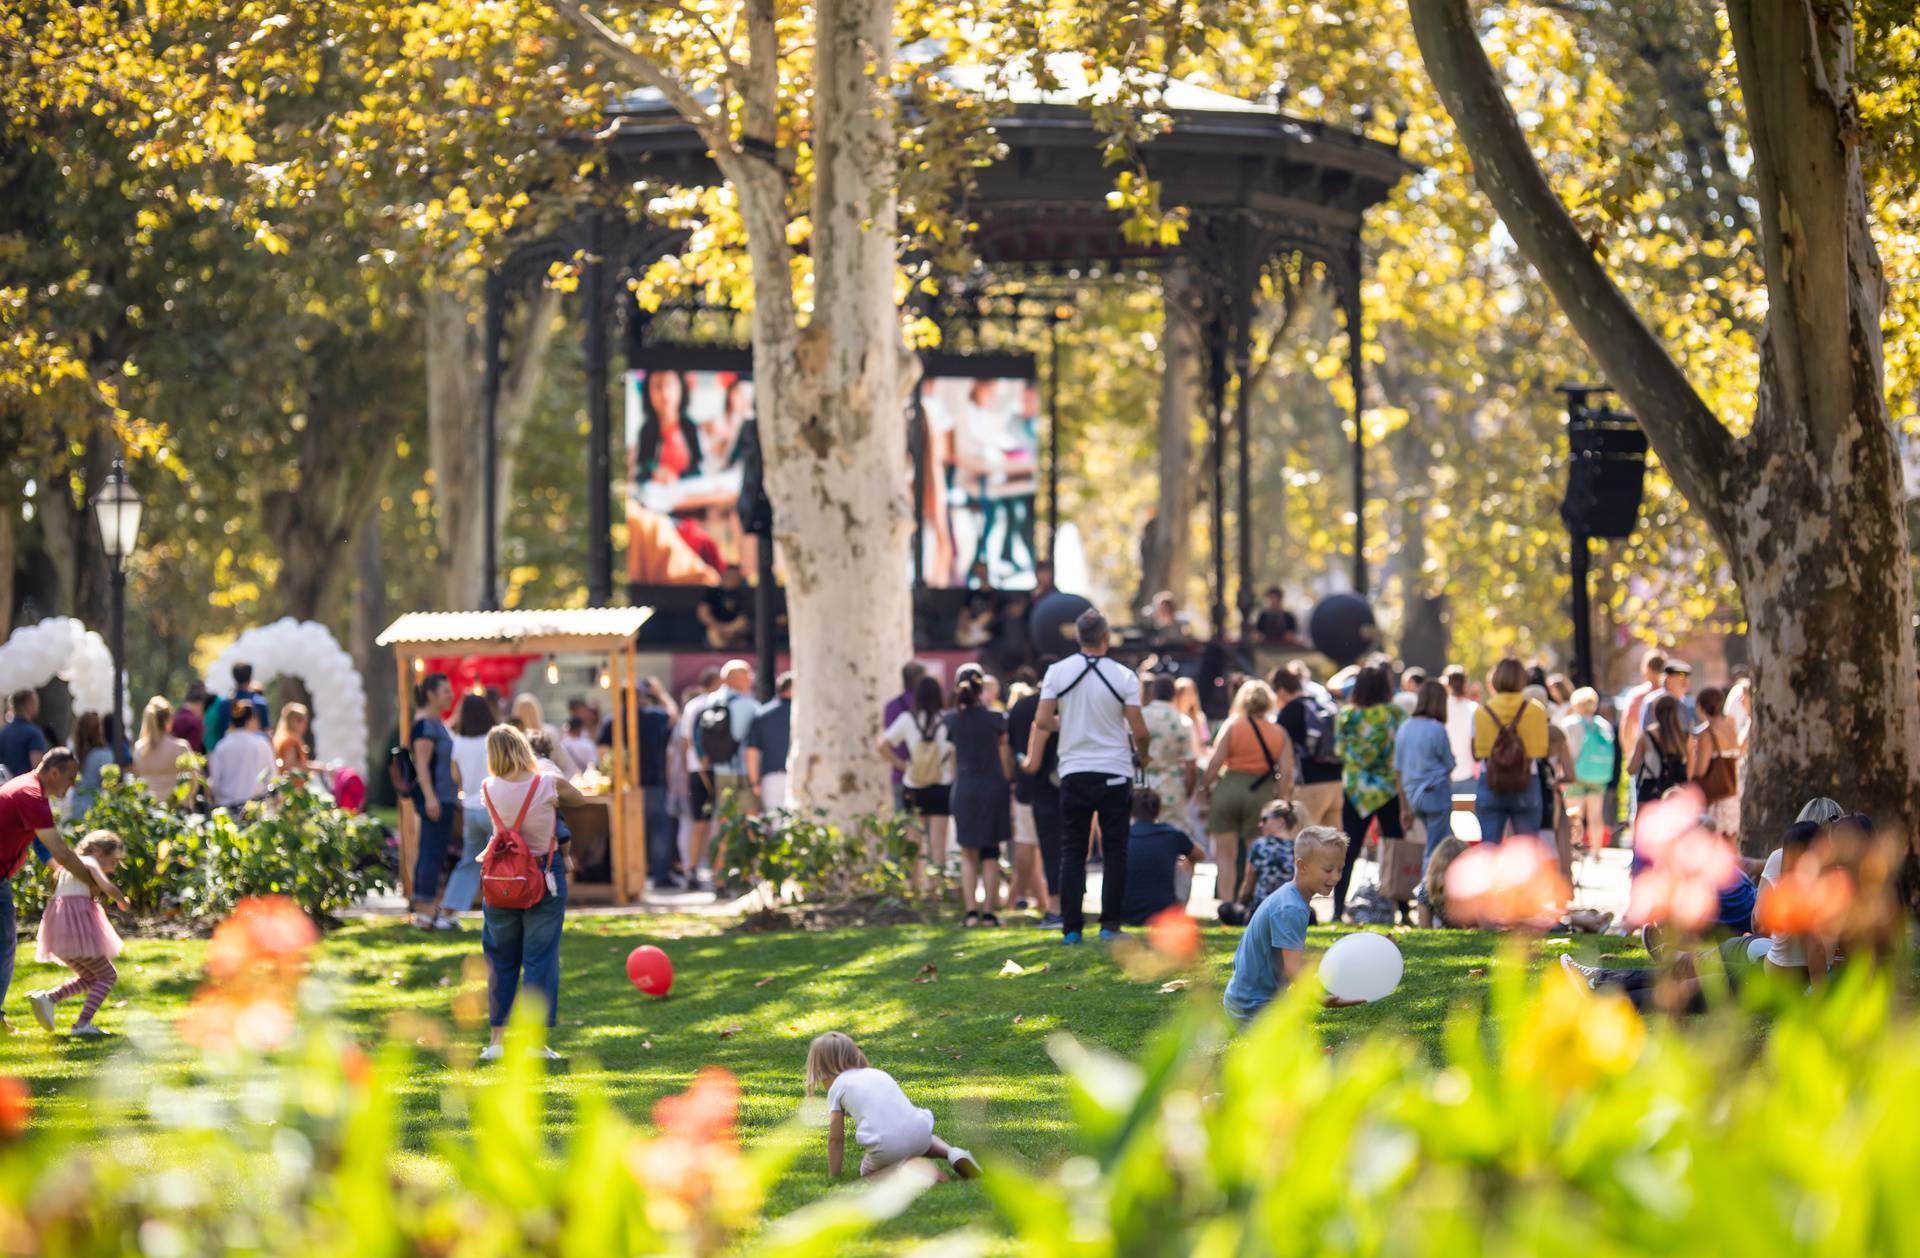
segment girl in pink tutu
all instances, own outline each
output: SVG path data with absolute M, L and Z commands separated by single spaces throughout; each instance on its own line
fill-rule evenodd
M 37 1021 L 50 1033 L 55 1030 L 54 1003 L 85 991 L 85 1003 L 69 1034 L 86 1038 L 106 1035 L 92 1020 L 118 978 L 112 961 L 122 950 L 122 942 L 95 898 L 96 889 L 63 868 L 39 928 L 36 959 L 42 962 L 59 962 L 75 970 L 75 977 L 57 988 L 28 994 L 27 1001 Z M 109 880 L 124 856 L 123 840 L 108 830 L 93 830 L 74 849 L 103 889 L 125 907 L 126 899 Z

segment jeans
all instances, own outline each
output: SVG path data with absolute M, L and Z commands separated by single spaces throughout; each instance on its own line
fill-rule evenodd
M 1451 818 L 1452 812 L 1450 801 L 1447 806 L 1433 811 L 1415 811 L 1425 828 L 1426 836 L 1422 861 L 1423 875 L 1416 894 L 1417 903 L 1427 903 L 1427 893 L 1424 873 L 1440 843 L 1451 836 Z
M 1353 872 L 1366 839 L 1370 819 L 1378 819 L 1380 838 L 1404 838 L 1400 798 L 1397 794 L 1372 814 L 1361 815 L 1350 798 L 1343 797 L 1342 812 L 1343 829 L 1348 839 L 1343 866 L 1333 893 L 1333 917 L 1337 922 L 1344 913 Z
M 442 899 L 442 907 L 449 912 L 463 912 L 471 909 L 480 884 L 482 870 L 478 858 L 492 837 L 492 823 L 486 812 L 463 808 L 463 843 L 459 862 L 448 879 Z
M 418 842 L 412 894 L 415 900 L 429 901 L 434 899 L 439 888 L 442 866 L 456 826 L 461 825 L 462 807 L 457 800 L 439 800 L 441 818 L 436 822 L 427 815 L 423 798 L 416 792 L 413 800 L 419 822 Z
M 17 921 L 11 879 L 0 881 L 0 1005 L 3 1005 L 10 986 L 14 970 L 17 946 Z
M 555 888 L 529 909 L 483 908 L 482 947 L 490 968 L 489 995 L 489 1025 L 497 1027 L 506 1025 L 521 984 L 544 995 L 547 1027 L 556 1025 L 560 970 L 559 951 L 568 890 L 564 853 L 554 852 L 550 868 Z
M 1076 934 L 1083 930 L 1086 869 L 1093 819 L 1099 817 L 1104 858 L 1100 922 L 1103 929 L 1118 930 L 1123 923 L 1127 873 L 1127 845 L 1130 809 L 1131 777 L 1105 773 L 1075 773 L 1062 776 L 1060 797 L 1062 835 L 1060 886 L 1063 933 Z
M 662 785 L 642 785 L 648 877 L 657 884 L 668 878 L 679 861 L 677 820 L 670 813 L 666 787 Z
M 1538 777 L 1530 777 L 1527 787 L 1521 792 L 1504 794 L 1493 792 L 1486 778 L 1482 777 L 1477 785 L 1474 811 L 1484 842 L 1499 844 L 1510 828 L 1513 835 L 1533 837 L 1539 834 L 1543 804 Z

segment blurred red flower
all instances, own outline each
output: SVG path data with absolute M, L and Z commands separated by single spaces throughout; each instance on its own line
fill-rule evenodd
M 291 899 L 280 895 L 244 899 L 216 929 L 207 949 L 208 975 L 219 982 L 229 980 L 266 965 L 278 970 L 303 970 L 308 952 L 319 936 L 311 920 Z
M 1182 961 L 1191 961 L 1202 953 L 1202 939 L 1197 922 L 1180 906 L 1172 906 L 1160 911 L 1147 921 L 1146 938 L 1149 947 L 1165 956 Z
M 0 1076 L 0 1137 L 11 1139 L 23 1134 L 29 1123 L 32 1111 L 31 1091 L 27 1083 L 18 1077 L 10 1076 Z
M 663 1131 L 703 1143 L 730 1139 L 738 1109 L 740 1089 L 734 1075 L 721 1067 L 705 1067 L 696 1073 L 692 1084 L 686 1092 L 658 1099 L 653 1110 L 654 1123 Z
M 275 1049 L 290 1040 L 294 1025 L 293 1005 L 296 988 L 306 969 L 307 955 L 319 934 L 311 921 L 293 901 L 280 895 L 245 899 L 216 929 L 207 951 L 208 982 L 198 990 L 177 1024 L 183 1040 L 207 1050 L 237 1046 L 261 1053 Z
M 1474 843 L 1448 867 L 1446 880 L 1447 914 L 1450 921 L 1496 929 L 1519 927 L 1544 930 L 1559 920 L 1572 893 L 1556 864 L 1534 840 L 1517 837 L 1501 844 Z

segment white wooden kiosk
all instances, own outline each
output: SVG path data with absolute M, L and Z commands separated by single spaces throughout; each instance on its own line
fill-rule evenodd
M 644 807 L 628 733 L 636 728 L 635 636 L 652 614 L 651 608 L 593 608 L 589 609 L 482 612 L 411 613 L 400 617 L 379 636 L 377 644 L 394 648 L 400 731 L 411 726 L 413 689 L 425 658 L 460 656 L 585 654 L 604 655 L 610 684 L 607 692 L 621 719 L 615 719 L 607 785 L 604 793 L 589 795 L 587 814 L 568 821 L 577 836 L 592 830 L 607 836 L 611 882 L 576 882 L 570 889 L 570 899 L 628 904 L 643 898 L 647 877 Z M 410 895 L 419 828 L 411 803 L 403 799 L 400 806 L 400 870 L 404 889 Z M 591 815 L 594 809 L 604 811 L 604 819 Z

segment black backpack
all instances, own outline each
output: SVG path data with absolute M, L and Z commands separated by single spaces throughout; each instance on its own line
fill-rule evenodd
M 696 722 L 696 741 L 702 756 L 711 766 L 731 761 L 739 754 L 740 744 L 733 734 L 731 715 L 731 699 L 710 704 L 701 711 Z
M 1316 764 L 1337 766 L 1342 763 L 1336 753 L 1335 712 L 1332 706 L 1321 701 L 1314 694 L 1302 693 L 1304 738 L 1301 751 L 1305 760 Z

